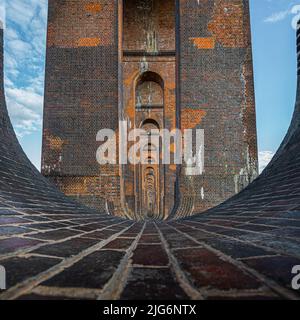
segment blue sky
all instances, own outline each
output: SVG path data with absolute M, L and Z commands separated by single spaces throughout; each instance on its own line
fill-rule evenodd
M 296 56 L 295 33 L 293 26 L 296 20 L 300 18 L 300 1 L 290 0 L 250 0 L 255 81 L 255 86 L 260 163 L 261 169 L 267 164 L 278 147 L 288 127 L 294 107 L 296 83 Z M 3 20 L 5 15 L 5 86 L 7 102 L 12 121 L 20 142 L 28 156 L 35 165 L 40 169 L 44 78 L 45 50 L 47 15 L 47 0 L 6 0 L 0 0 L 0 12 Z

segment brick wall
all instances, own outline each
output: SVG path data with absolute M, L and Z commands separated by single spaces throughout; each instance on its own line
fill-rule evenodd
M 118 129 L 118 54 L 117 13 L 116 1 L 62 1 L 50 0 L 49 5 L 45 100 L 42 172 L 59 186 L 67 194 L 86 204 L 106 211 L 106 201 L 112 201 L 116 193 L 106 188 L 105 198 L 103 198 L 104 190 L 98 191 L 104 176 L 106 181 L 111 179 L 114 183 L 119 184 L 116 174 L 117 168 L 111 167 L 109 171 L 100 167 L 96 161 L 96 151 L 100 144 L 96 142 L 96 136 L 98 131 L 103 128 Z
M 95 154 L 97 149 L 96 132 L 102 128 L 118 128 L 118 119 L 126 120 L 137 127 L 145 115 L 136 116 L 135 108 L 136 100 L 134 85 L 141 74 L 146 71 L 156 72 L 163 80 L 165 104 L 163 113 L 152 112 L 151 116 L 159 120 L 164 128 L 205 129 L 205 172 L 203 176 L 190 177 L 185 175 L 185 167 L 179 168 L 173 165 L 164 168 L 164 218 L 173 213 L 176 208 L 178 216 L 184 216 L 205 210 L 222 202 L 248 185 L 257 176 L 257 149 L 250 27 L 248 0 L 183 1 L 140 1 L 135 0 L 121 1 L 59 1 L 51 0 L 49 6 L 43 150 L 43 174 L 58 185 L 66 194 L 90 206 L 105 210 L 113 208 L 111 213 L 122 215 L 129 209 L 129 215 L 133 216 L 137 190 L 134 185 L 134 167 L 110 167 L 102 168 L 97 164 Z
M 193 128 L 200 128 L 205 130 L 205 174 L 201 177 L 181 178 L 182 203 L 187 203 L 197 212 L 202 211 L 219 203 L 225 199 L 238 192 L 257 176 L 257 154 L 255 112 L 249 15 L 248 1 L 237 0 L 231 1 L 222 0 L 210 1 L 188 1 L 180 0 L 180 50 L 179 73 L 181 125 L 184 129 L 186 118 L 198 119 L 198 123 L 192 123 Z M 189 198 L 184 200 L 185 194 Z

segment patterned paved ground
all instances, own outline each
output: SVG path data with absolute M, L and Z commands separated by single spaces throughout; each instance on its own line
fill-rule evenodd
M 246 214 L 225 216 L 217 214 L 178 221 L 159 223 L 149 222 L 137 223 L 116 218 L 92 214 L 65 214 L 61 213 L 43 214 L 28 210 L 22 211 L 7 207 L 0 209 L 0 263 L 7 269 L 7 283 L 9 290 L 0 295 L 0 299 L 177 299 L 228 299 L 233 297 L 240 299 L 299 299 L 300 295 L 290 289 L 292 267 L 300 263 L 300 212 L 292 211 L 285 215 L 270 216 L 265 214 L 255 216 Z

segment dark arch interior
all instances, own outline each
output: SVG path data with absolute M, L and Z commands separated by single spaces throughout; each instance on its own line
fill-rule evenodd
M 148 72 L 144 72 L 138 79 L 137 82 L 137 86 L 138 86 L 144 82 L 154 82 L 158 84 L 163 88 L 164 88 L 164 84 L 163 80 L 160 75 L 156 73 L 151 71 L 146 71 Z
M 150 108 L 156 107 L 161 108 L 164 106 L 164 98 L 163 81 L 161 77 L 157 73 L 151 72 L 144 72 L 139 78 L 136 85 L 136 107 L 139 108 L 143 107 Z
M 148 125 L 151 127 L 153 126 L 155 128 L 159 129 L 160 127 L 157 121 L 153 119 L 149 118 L 150 119 L 147 119 L 143 121 L 141 126 L 142 128 Z

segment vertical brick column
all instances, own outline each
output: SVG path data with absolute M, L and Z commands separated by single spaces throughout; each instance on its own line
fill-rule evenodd
M 95 141 L 98 130 L 105 128 L 118 129 L 118 10 L 117 1 L 74 1 L 68 0 L 64 1 L 50 0 L 49 5 L 45 98 L 44 117 L 43 148 L 42 171 L 44 175 L 57 184 L 64 193 L 92 207 L 105 210 L 109 207 L 114 212 L 114 200 L 119 199 L 119 187 L 118 168 L 111 166 L 103 168 L 96 162 L 96 151 L 100 144 Z
M 181 197 L 181 204 L 178 210 L 178 215 L 182 216 L 202 211 L 219 203 L 238 192 L 254 179 L 257 174 L 257 153 L 255 111 L 252 62 L 249 11 L 248 1 L 238 0 L 192 1 L 180 0 L 180 40 L 179 83 L 180 87 L 181 129 L 197 128 L 205 130 L 205 172 L 203 176 L 186 177 L 183 169 L 180 185 Z

